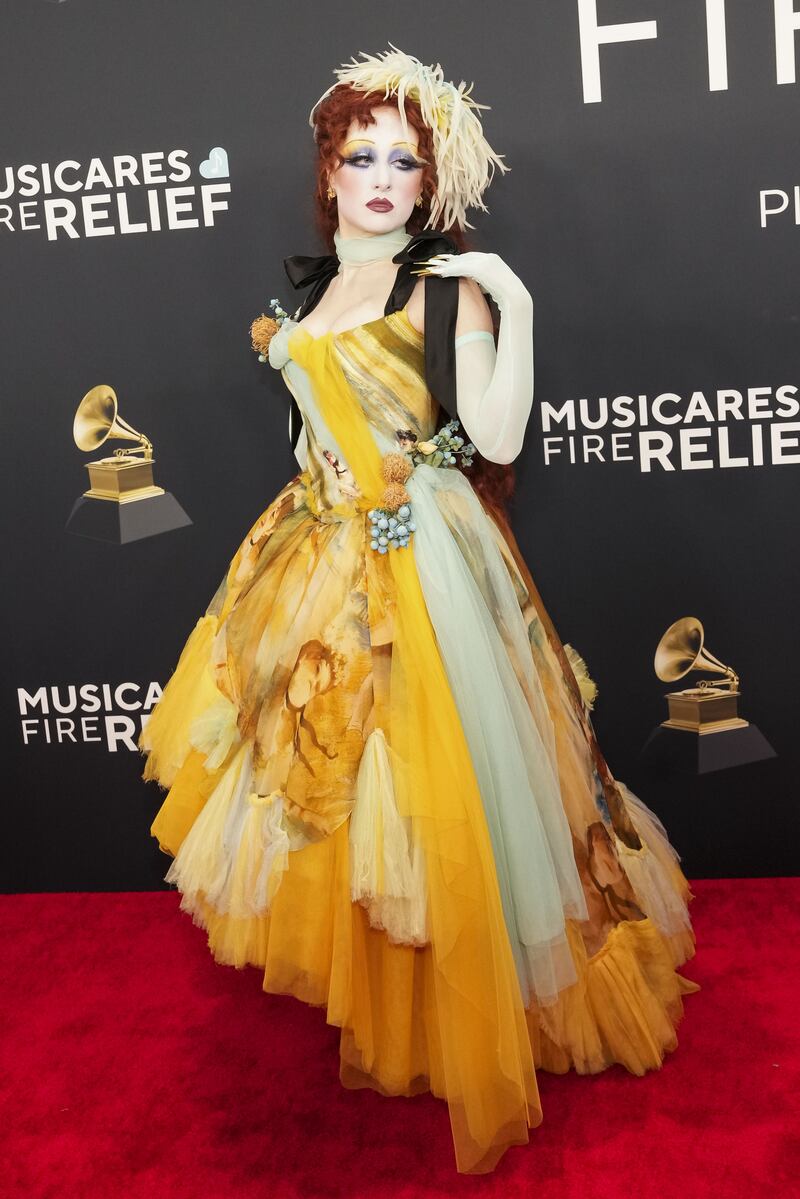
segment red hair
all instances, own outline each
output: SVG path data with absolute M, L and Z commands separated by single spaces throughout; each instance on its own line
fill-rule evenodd
M 335 250 L 333 236 L 339 224 L 336 200 L 327 197 L 330 177 L 344 161 L 338 148 L 344 143 L 350 126 L 354 121 L 365 127 L 376 122 L 371 109 L 383 105 L 398 107 L 397 96 L 384 99 L 381 92 L 363 92 L 355 89 L 349 84 L 337 84 L 317 107 L 314 114 L 316 142 L 318 153 L 315 199 L 315 221 L 327 251 L 332 254 Z M 418 137 L 417 155 L 425 161 L 422 171 L 422 205 L 414 207 L 406 225 L 407 233 L 414 235 L 423 229 L 431 211 L 431 199 L 437 185 L 437 178 L 432 133 L 424 121 L 418 103 L 406 96 L 404 106 L 407 121 Z M 493 463 L 476 451 L 472 466 L 465 471 L 479 496 L 488 506 L 503 509 L 514 493 L 515 473 L 511 464 Z M 462 253 L 470 247 L 460 225 L 454 225 L 445 231 Z M 441 428 L 450 418 L 442 408 L 437 428 Z

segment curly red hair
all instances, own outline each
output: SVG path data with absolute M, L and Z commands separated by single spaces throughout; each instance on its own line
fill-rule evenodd
M 335 252 L 333 236 L 338 226 L 338 212 L 335 198 L 329 200 L 327 193 L 331 176 L 344 161 L 337 148 L 344 143 L 350 126 L 354 121 L 365 127 L 376 122 L 371 110 L 381 105 L 398 106 L 397 97 L 384 98 L 382 93 L 357 91 L 349 84 L 338 84 L 318 105 L 314 114 L 316 142 L 318 153 L 315 199 L 315 221 L 328 253 Z M 414 207 L 406 226 L 407 232 L 414 235 L 423 229 L 431 211 L 431 200 L 437 181 L 432 132 L 424 121 L 418 103 L 406 96 L 404 106 L 407 121 L 418 137 L 417 153 L 424 161 L 422 173 L 422 206 Z M 515 473 L 511 464 L 495 464 L 476 451 L 472 465 L 466 472 L 479 496 L 489 507 L 503 510 L 514 493 Z M 454 241 L 460 253 L 470 248 L 461 226 L 454 225 L 444 231 Z M 450 418 L 442 409 L 438 425 L 440 429 Z

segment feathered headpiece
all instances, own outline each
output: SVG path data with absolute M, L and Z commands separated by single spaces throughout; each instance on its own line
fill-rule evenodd
M 321 102 L 339 84 L 348 84 L 357 90 L 367 92 L 383 92 L 383 99 L 396 94 L 404 135 L 409 135 L 403 98 L 407 95 L 418 102 L 424 122 L 432 131 L 437 181 L 427 225 L 435 228 L 439 216 L 443 214 L 442 228 L 446 230 L 456 223 L 465 228 L 475 228 L 466 219 L 466 209 L 473 206 L 488 212 L 481 195 L 491 182 L 496 168 L 503 172 L 511 170 L 502 160 L 504 156 L 494 152 L 485 139 L 477 110 L 491 107 L 472 100 L 470 93 L 474 84 L 467 85 L 463 80 L 458 86 L 444 80 L 441 65 L 428 66 L 389 43 L 391 50 L 374 56 L 359 52 L 365 61 L 360 63 L 354 58 L 333 71 L 338 80 L 327 89 L 312 108 L 308 122 L 316 131 L 314 115 Z

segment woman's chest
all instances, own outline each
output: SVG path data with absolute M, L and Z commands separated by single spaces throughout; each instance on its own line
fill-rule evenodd
M 328 334 L 336 335 L 370 324 L 403 307 L 417 331 L 422 330 L 424 317 L 424 284 L 422 279 L 416 281 L 409 292 L 405 287 L 402 297 L 398 287 L 398 271 L 394 268 L 378 281 L 346 285 L 340 281 L 340 276 L 334 276 L 321 297 L 310 312 L 301 319 L 298 327 L 305 329 L 312 338 L 317 339 Z

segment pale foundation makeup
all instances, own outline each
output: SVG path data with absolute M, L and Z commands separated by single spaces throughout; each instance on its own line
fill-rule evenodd
M 361 237 L 385 233 L 405 226 L 413 211 L 416 198 L 421 192 L 424 161 L 419 157 L 412 127 L 408 126 L 408 137 L 404 136 L 398 108 L 381 104 L 371 111 L 376 123 L 366 126 L 353 121 L 339 152 L 346 161 L 330 176 L 330 185 L 336 193 L 339 229 L 343 237 Z M 380 199 L 391 202 L 391 209 L 380 211 L 368 207 L 369 203 Z

